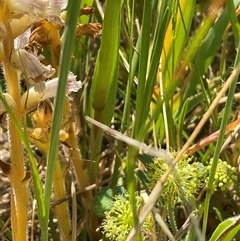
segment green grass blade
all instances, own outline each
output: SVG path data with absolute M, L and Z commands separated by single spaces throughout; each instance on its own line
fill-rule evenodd
M 126 123 L 127 122 L 129 121 L 128 115 L 129 117 L 130 103 L 130 99 L 133 85 L 133 81 L 134 75 L 133 75 L 135 68 L 134 70 L 133 59 L 133 36 L 134 24 L 134 20 L 135 8 L 133 7 L 131 13 L 129 0 L 127 2 L 128 21 L 130 22 L 129 31 L 130 38 L 129 36 L 130 41 L 129 52 L 129 64 L 130 62 L 128 80 L 127 85 L 125 98 L 125 102 L 122 119 L 121 126 L 121 132 L 124 132 Z M 132 6 L 135 6 L 135 0 L 132 0 Z M 138 41 L 139 43 L 139 38 Z
M 89 115 L 93 117 L 100 122 L 108 124 L 112 118 L 114 111 L 116 96 L 117 88 L 119 57 L 120 28 L 121 24 L 120 20 L 121 20 L 120 16 L 122 5 L 122 1 L 108 0 L 106 3 L 101 43 L 94 72 L 93 82 L 91 88 L 89 103 Z M 98 168 L 99 154 L 102 142 L 102 132 L 96 128 L 94 126 L 91 131 L 90 144 L 91 154 L 91 158 L 95 159 L 91 166 L 90 177 L 92 182 L 94 182 L 98 174 Z
M 200 77 L 205 74 L 205 73 L 207 69 L 211 63 L 221 43 L 223 35 L 229 20 L 229 16 L 226 8 L 221 15 L 216 21 L 204 39 L 196 54 L 193 68 L 191 78 L 188 85 L 186 90 L 184 93 L 183 99 L 185 99 L 190 96 L 194 92 L 195 88 L 195 87 L 198 83 Z M 240 0 L 235 0 L 233 5 L 237 6 L 239 3 L 240 5 Z
M 228 0 L 226 4 L 227 4 L 227 9 L 229 14 L 229 18 L 232 26 L 234 37 L 236 42 L 239 43 L 240 39 L 240 24 L 238 18 L 236 14 L 235 6 L 234 5 L 234 1 L 232 0 Z
M 240 231 L 240 216 L 235 216 L 237 217 L 230 218 L 221 222 L 215 230 L 209 241 L 215 241 L 220 240 L 224 241 L 233 240 L 234 236 Z
M 164 85 L 167 90 L 172 86 L 172 78 L 175 71 L 179 62 L 185 47 L 186 43 L 189 42 L 188 36 L 194 14 L 195 5 L 195 1 L 190 1 L 182 0 L 180 1 L 176 1 L 172 4 L 177 6 L 172 6 L 173 9 L 171 22 L 169 24 L 168 30 L 167 30 L 164 44 L 165 48 L 163 54 L 163 68 L 162 73 L 163 71 Z M 178 10 L 178 12 L 175 11 Z M 185 53 L 184 56 L 185 58 Z
M 231 114 L 233 100 L 239 73 L 240 63 L 239 65 L 240 59 L 240 43 L 238 46 L 238 50 L 237 55 L 235 61 L 235 67 L 238 68 L 238 74 L 230 87 L 228 94 L 227 102 L 225 108 L 223 118 L 221 123 L 220 132 L 217 141 L 216 147 L 214 153 L 213 160 L 209 177 L 209 180 L 207 186 L 208 190 L 213 190 L 214 186 L 214 178 L 216 171 L 219 158 L 224 138 L 225 134 L 226 127 L 229 120 L 229 118 Z M 205 201 L 204 206 L 203 227 L 203 234 L 205 237 L 206 231 L 208 218 L 209 210 L 210 199 L 212 194 L 213 193 L 209 191 L 207 193 Z
M 150 107 L 150 103 L 152 100 L 152 95 L 154 87 L 156 83 L 156 77 L 159 65 L 160 58 L 161 54 L 161 51 L 163 47 L 164 38 L 167 27 L 170 19 L 169 10 L 166 5 L 162 6 L 157 23 L 154 37 L 153 42 L 153 49 L 152 49 L 150 65 L 149 72 L 147 78 L 144 96 L 145 96 L 144 104 L 144 108 L 142 110 L 141 125 L 145 122 L 148 116 L 149 111 Z M 149 128 L 145 129 L 139 133 L 140 136 L 144 136 L 145 134 L 148 129 Z
M 183 105 L 180 112 L 177 125 L 178 127 L 178 136 L 177 134 L 178 142 L 178 146 L 181 147 L 182 145 L 182 141 L 183 131 L 184 123 L 187 113 L 189 103 L 189 99 L 186 99 L 186 100 Z
M 109 93 L 110 88 L 114 80 L 115 72 L 118 67 L 118 57 L 119 41 L 120 19 L 120 13 L 122 1 L 108 0 L 106 6 L 103 27 L 101 44 L 94 73 L 93 83 L 92 88 L 92 95 L 93 97 L 91 105 L 92 105 L 93 109 L 97 111 L 101 111 L 105 108 Z
M 139 55 L 140 55 L 139 62 L 138 86 L 137 89 L 136 110 L 136 116 L 133 135 L 135 137 L 139 131 L 139 130 L 141 126 L 141 121 L 142 111 L 144 107 L 145 109 L 145 98 L 144 94 L 146 82 L 148 63 L 149 46 L 150 42 L 151 19 L 152 13 L 152 1 L 144 1 L 143 19 L 142 26 L 142 34 L 140 50 Z
M 53 122 L 52 123 L 51 136 L 47 158 L 47 164 L 46 179 L 45 188 L 44 199 L 46 210 L 46 214 L 44 218 L 44 226 L 42 230 L 42 241 L 47 240 L 48 232 L 48 221 L 52 191 L 53 171 L 54 173 L 55 161 L 57 156 L 59 144 L 59 133 L 63 112 L 64 101 L 66 92 L 67 78 L 69 72 L 70 64 L 75 36 L 76 28 L 76 24 L 79 12 L 79 9 L 81 1 L 79 0 L 70 0 L 68 3 L 68 12 L 66 24 L 63 41 L 63 46 L 62 53 L 60 61 L 60 65 L 59 82 L 56 96 L 54 104 Z
M 12 241 L 12 234 L 10 230 L 10 229 L 5 227 L 5 223 L 4 220 L 3 222 L 1 218 L 0 220 L 0 224 L 1 234 L 4 235 L 5 235 L 5 238 L 6 236 L 7 240 Z M 4 227 L 6 228 L 5 229 L 3 233 L 2 231 Z M 4 236 L 2 237 L 4 238 Z

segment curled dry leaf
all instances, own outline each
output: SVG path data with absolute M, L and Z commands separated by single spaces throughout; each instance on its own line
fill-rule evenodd
M 53 39 L 52 38 L 51 32 L 49 28 L 46 26 L 50 24 L 45 19 L 34 24 L 34 30 L 33 30 L 29 39 L 29 43 L 28 44 L 30 45 L 36 42 L 41 45 L 49 45 L 51 44 Z
M 99 23 L 90 23 L 86 24 L 79 24 L 77 25 L 77 29 L 76 38 L 79 38 L 84 35 L 87 36 L 92 37 L 90 38 L 95 39 L 96 36 L 101 34 L 102 30 L 102 25 Z
M 220 15 L 221 11 L 222 13 L 223 8 L 226 3 L 226 0 L 219 0 L 217 1 L 210 1 L 207 10 L 208 15 L 209 15 L 213 18 L 215 18 Z
M 91 15 L 95 10 L 95 8 L 91 6 L 89 6 L 86 4 L 83 5 L 85 6 L 81 9 L 80 10 L 80 16 L 83 15 Z

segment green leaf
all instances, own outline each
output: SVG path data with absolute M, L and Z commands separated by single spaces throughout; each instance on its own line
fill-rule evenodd
M 110 188 L 106 187 L 102 187 L 99 191 L 95 197 L 93 201 L 94 206 L 94 210 L 95 214 L 99 217 L 104 217 L 104 213 L 112 208 L 113 190 Z
M 115 195 L 126 197 L 127 196 L 127 192 L 125 188 L 122 186 L 115 186 L 113 189 L 113 196 L 117 196 Z M 126 200 L 128 199 L 126 198 L 125 198 Z
M 188 108 L 189 102 L 189 98 L 187 98 L 182 107 L 180 111 L 180 114 L 178 120 L 178 132 L 180 133 L 177 135 L 181 137 L 182 135 L 184 123 Z M 180 137 L 180 141 L 179 139 L 180 143 L 182 141 Z
M 52 191 L 53 173 L 54 173 L 55 161 L 58 154 L 59 140 L 59 132 L 63 113 L 63 109 L 65 98 L 66 93 L 67 77 L 69 72 L 74 43 L 76 28 L 76 24 L 79 12 L 81 0 L 68 1 L 68 13 L 66 23 L 66 27 L 64 31 L 62 54 L 61 55 L 59 73 L 59 79 L 56 97 L 54 102 L 54 106 L 53 119 L 51 131 L 51 137 L 49 145 L 49 149 L 47 157 L 47 167 L 45 188 L 44 199 L 45 206 L 46 210 L 44 218 L 44 224 L 42 228 L 42 233 L 41 240 L 47 240 L 48 234 L 48 224 Z
M 136 174 L 135 174 L 138 180 L 140 180 L 142 184 L 146 187 L 148 187 L 149 183 L 149 180 L 146 174 L 147 173 L 142 170 L 137 170 Z
M 7 240 L 11 241 L 12 239 L 12 235 L 11 231 L 7 228 L 5 227 L 5 223 L 1 218 L 0 221 L 0 227 L 1 233 L 3 236 L 2 237 L 4 240 L 4 237 L 9 238 Z M 3 229 L 4 228 L 6 229 Z M 2 231 L 3 230 L 5 231 Z
M 104 20 L 102 35 L 102 39 L 98 57 L 97 60 L 96 67 L 94 73 L 94 77 L 93 81 L 92 92 L 93 99 L 91 104 L 95 110 L 99 111 L 103 111 L 107 103 L 110 87 L 112 86 L 112 82 L 117 80 L 115 74 L 118 67 L 118 60 L 119 38 L 120 20 L 120 16 L 122 1 L 108 0 L 106 6 Z
M 238 215 L 238 216 L 230 218 L 220 223 L 212 235 L 212 236 L 209 241 L 227 241 L 232 240 L 237 233 L 238 232 L 240 231 L 240 215 Z
M 202 42 L 202 44 L 199 48 L 196 54 L 194 64 L 195 62 L 194 67 L 192 72 L 191 79 L 189 82 L 188 86 L 184 94 L 184 98 L 190 96 L 195 89 L 195 87 L 198 83 L 199 78 L 204 74 L 211 63 L 219 47 L 222 40 L 222 37 L 228 23 L 229 19 L 229 15 L 227 9 L 225 9 L 221 15 L 216 21 Z M 239 0 L 235 0 L 233 5 L 237 6 L 240 2 Z
M 147 164 L 153 163 L 153 159 L 149 156 L 145 154 L 141 154 L 137 155 L 138 159 L 145 165 L 149 165 Z

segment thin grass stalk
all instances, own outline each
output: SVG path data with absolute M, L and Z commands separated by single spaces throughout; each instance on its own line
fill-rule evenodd
M 150 39 L 151 24 L 152 12 L 152 7 L 153 1 L 145 1 L 143 9 L 143 19 L 141 31 L 141 37 L 139 57 L 139 62 L 138 83 L 137 90 L 136 109 L 135 120 L 132 134 L 135 139 L 138 134 L 142 124 L 142 112 L 145 107 L 145 98 L 146 98 L 145 94 L 146 80 L 148 66 L 148 62 Z M 136 160 L 137 162 L 136 156 L 138 151 L 132 147 L 130 147 L 127 156 L 127 164 L 126 177 L 127 183 L 126 181 L 127 188 L 129 195 L 129 199 L 133 215 L 134 226 L 138 222 L 137 214 L 136 201 L 135 197 L 136 189 L 136 180 L 134 174 L 134 170 L 136 166 Z M 137 239 L 141 239 L 140 234 Z
M 71 188 L 72 204 L 72 232 L 71 230 L 72 236 L 72 240 L 77 240 L 77 211 L 76 213 L 77 208 L 76 191 L 75 186 L 73 182 L 73 180 L 71 180 Z
M 239 43 L 240 41 L 240 24 L 238 20 L 238 16 L 237 18 L 234 2 L 233 0 L 230 0 L 226 2 L 228 13 L 230 20 L 234 36 L 236 43 Z
M 54 207 L 54 214 L 57 220 L 61 238 L 67 241 L 72 239 L 71 234 L 70 215 L 69 213 L 68 202 L 64 202 Z M 58 76 L 60 54 L 61 42 L 59 34 L 59 30 L 56 26 L 49 22 L 45 21 L 43 26 L 51 32 L 52 38 L 51 44 L 49 46 L 51 58 L 52 66 L 54 66 L 56 72 L 55 75 Z M 55 162 L 55 166 L 53 178 L 53 184 L 54 200 L 58 200 L 62 199 L 66 197 L 65 186 L 65 178 L 66 170 L 61 166 L 59 157 Z M 47 155 L 48 147 L 48 142 L 46 145 L 42 144 L 42 149 Z M 47 123 L 44 127 L 45 129 L 50 128 Z M 65 114 L 67 115 L 69 113 L 69 112 Z
M 125 99 L 124 104 L 123 116 L 121 124 L 121 128 L 120 129 L 122 133 L 125 130 L 126 126 L 125 126 L 127 121 L 129 121 L 130 101 L 131 94 L 133 85 L 133 68 L 132 64 L 133 54 L 133 38 L 134 24 L 135 4 L 135 0 L 132 0 L 131 4 L 132 8 L 130 10 L 130 4 L 129 0 L 127 2 L 127 6 L 128 20 L 130 24 L 129 39 L 130 39 L 129 54 L 129 64 L 130 62 L 129 68 L 129 72 L 127 86 Z
M 223 118 L 221 122 L 220 130 L 215 149 L 212 163 L 211 167 L 211 171 L 209 175 L 209 180 L 207 186 L 207 191 L 208 189 L 204 203 L 203 223 L 202 228 L 202 232 L 203 236 L 205 236 L 207 227 L 209 210 L 210 201 L 212 194 L 214 190 L 214 178 L 216 171 L 221 150 L 225 134 L 226 127 L 229 120 L 230 114 L 231 116 L 232 105 L 237 82 L 240 70 L 240 44 L 238 44 L 237 56 L 236 57 L 234 67 L 238 68 L 238 72 L 235 77 L 229 89 L 228 96 L 228 97 L 225 108 Z
M 73 125 L 71 124 L 68 131 L 69 137 L 67 141 L 69 146 L 75 149 L 69 150 L 72 162 L 74 166 L 80 188 L 80 190 L 85 189 L 89 184 L 87 170 L 84 164 L 79 150 L 78 149 L 78 143 L 77 138 L 75 135 Z M 64 202 L 59 205 L 55 207 L 55 215 L 58 220 L 59 227 L 62 232 L 62 234 L 66 240 L 72 240 L 70 222 L 70 216 L 68 206 L 68 202 Z M 95 231 L 97 228 L 97 221 L 96 216 L 92 215 L 93 211 L 92 202 L 93 197 L 91 192 L 89 192 L 82 197 L 83 202 L 86 213 L 85 218 L 87 221 L 85 221 L 89 236 L 92 239 L 96 239 L 95 235 Z M 66 197 L 65 186 L 65 170 L 61 166 L 58 157 L 56 161 L 56 166 L 54 172 L 53 186 L 55 201 Z M 52 33 L 55 37 L 53 41 L 50 46 L 50 52 L 53 64 L 57 72 L 59 68 L 59 59 L 58 50 L 61 45 L 61 41 L 58 32 L 54 25 L 50 25 L 48 29 L 52 29 Z M 67 116 L 72 111 L 70 105 L 69 100 L 65 98 L 64 105 L 64 116 Z
M 59 133 L 63 112 L 64 101 L 65 93 L 67 82 L 67 78 L 69 71 L 74 41 L 76 29 L 76 24 L 79 12 L 79 9 L 81 1 L 79 0 L 69 0 L 68 5 L 68 11 L 66 23 L 66 27 L 64 33 L 62 54 L 60 60 L 59 83 L 55 100 L 54 105 L 53 119 L 51 132 L 51 136 L 47 158 L 47 165 L 46 180 L 44 198 L 46 210 L 45 223 L 44 227 L 42 229 L 42 233 L 41 240 L 43 241 L 47 240 L 48 236 L 48 220 L 49 216 L 50 204 L 52 189 L 53 176 L 56 157 L 57 159 L 58 149 Z
M 144 95 L 145 97 L 144 107 L 142 110 L 142 121 L 141 125 L 144 125 L 144 128 L 141 128 L 137 138 L 140 140 L 144 138 L 150 127 L 151 123 L 151 121 L 146 123 L 147 118 L 149 114 L 150 106 L 153 96 L 152 98 L 152 93 L 154 93 L 154 85 L 156 84 L 157 74 L 159 67 L 160 58 L 163 46 L 164 38 L 163 36 L 165 35 L 166 31 L 170 18 L 170 14 L 169 9 L 167 6 L 167 1 L 162 4 L 161 6 L 160 13 L 158 17 L 158 18 L 154 35 L 153 43 L 153 47 L 150 60 L 148 76 L 147 77 L 145 91 Z M 162 104 L 164 100 L 161 98 L 158 99 L 162 101 L 158 103 L 157 102 L 157 106 L 156 110 L 159 107 L 162 111 Z M 160 112 L 158 111 L 156 115 L 154 110 L 153 118 L 151 119 L 156 119 L 156 116 L 158 116 Z
M 150 37 L 151 24 L 152 8 L 152 1 L 144 1 L 142 28 L 142 30 L 141 28 L 142 34 L 141 43 L 139 55 L 140 55 L 139 62 L 138 83 L 137 89 L 136 110 L 134 127 L 133 132 L 133 137 L 136 137 L 138 133 L 142 123 L 141 124 L 142 116 L 142 112 L 145 107 L 145 100 L 146 96 L 144 96 L 144 92 L 146 83 L 147 70 L 148 66 L 148 57 L 149 53 Z
M 54 220 L 54 215 L 52 211 L 53 210 L 50 210 L 49 219 L 49 228 L 51 233 L 51 237 L 53 241 L 59 241 L 59 234 L 58 234 L 56 229 L 56 225 L 53 220 Z
M 194 92 L 199 81 L 199 80 L 202 76 L 207 70 L 213 59 L 221 43 L 222 36 L 224 32 L 227 25 L 228 19 L 227 11 L 225 10 L 224 10 L 220 17 L 217 20 L 211 28 L 207 34 L 202 42 L 201 46 L 199 47 L 193 62 L 194 63 L 193 68 L 191 72 L 190 79 L 186 88 L 183 94 L 183 100 L 184 100 L 188 97 L 190 97 L 193 92 Z M 195 36 L 192 37 L 195 38 Z
M 72 161 L 75 169 L 79 184 L 81 190 L 89 185 L 87 171 L 86 167 L 83 162 L 81 156 L 80 152 L 78 150 L 78 142 L 73 129 L 73 125 L 71 124 L 68 131 L 69 137 L 67 140 L 68 146 L 70 146 L 74 149 L 69 150 Z M 97 221 L 96 217 L 94 217 L 92 209 L 92 196 L 90 191 L 82 197 L 84 207 L 87 211 L 85 216 L 86 224 L 88 232 L 90 239 L 97 239 L 95 236 L 95 231 L 97 227 Z M 63 235 L 67 240 L 71 239 L 70 228 L 70 216 L 68 210 L 68 204 L 69 203 L 65 202 L 60 205 L 61 207 L 56 206 L 56 217 L 58 220 L 60 230 L 63 230 Z M 49 45 L 52 62 L 57 72 L 59 68 L 59 54 L 58 52 L 61 45 L 61 41 L 58 33 L 58 29 L 53 25 L 46 23 L 46 26 L 51 32 L 54 37 L 54 41 Z M 54 177 L 53 182 L 55 199 L 57 200 L 65 197 L 64 195 L 65 185 L 64 181 L 60 178 L 64 179 L 65 177 L 64 171 L 59 164 L 59 160 L 57 159 L 54 173 Z M 65 97 L 64 106 L 64 116 L 67 116 L 72 111 L 70 107 L 69 101 Z M 95 222 L 93 226 L 93 219 Z
M 132 3 L 132 11 L 130 11 L 130 5 L 129 1 L 127 2 L 128 6 L 127 6 L 130 25 L 130 42 L 129 61 L 130 65 L 129 67 L 129 71 L 128 80 L 125 99 L 125 103 L 123 113 L 123 117 L 121 125 L 121 130 L 124 131 L 126 127 L 125 126 L 126 121 L 129 121 L 129 117 L 130 103 L 130 99 L 133 82 L 133 77 L 134 79 L 132 60 L 133 62 L 133 30 L 135 6 L 135 0 L 133 0 Z M 132 148 L 131 148 L 128 153 L 127 172 L 127 187 L 129 195 L 129 198 L 133 214 L 134 219 L 135 217 L 135 222 L 137 221 L 136 216 L 136 209 L 135 190 L 136 192 L 135 183 L 134 170 L 135 166 L 135 162 L 134 153 L 132 157 L 131 152 Z

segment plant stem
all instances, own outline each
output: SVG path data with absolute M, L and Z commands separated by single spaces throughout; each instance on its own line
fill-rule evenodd
M 71 57 L 73 49 L 74 40 L 76 29 L 76 24 L 80 5 L 81 1 L 77 0 L 75 1 L 68 1 L 68 12 L 66 24 L 63 41 L 63 45 L 62 54 L 60 60 L 59 82 L 56 96 L 54 104 L 53 122 L 52 123 L 53 127 L 51 130 L 51 137 L 49 145 L 49 149 L 47 159 L 47 166 L 46 181 L 45 186 L 44 199 L 46 210 L 46 214 L 44 218 L 45 225 L 42 229 L 42 235 L 41 240 L 43 241 L 47 240 L 48 236 L 48 221 L 50 209 L 50 199 L 52 192 L 52 188 L 53 176 L 55 165 L 55 161 L 57 157 L 59 136 L 59 132 L 62 118 L 64 101 L 65 93 L 66 92 L 67 78 L 69 72 Z
M 10 181 L 11 185 L 11 214 L 12 226 L 13 240 L 27 240 L 27 223 L 28 201 L 28 196 L 25 179 L 24 161 L 22 145 L 20 136 L 16 127 L 12 119 L 8 118 L 8 131 L 10 148 L 11 162 L 11 171 L 8 177 Z M 13 109 L 13 113 L 19 122 L 21 123 L 20 98 L 20 90 L 18 78 L 17 71 L 11 67 L 10 59 L 14 41 L 11 28 L 7 10 L 6 6 L 4 4 L 0 10 L 0 15 L 3 16 L 3 22 L 2 22 L 5 26 L 7 31 L 7 35 L 3 40 L 3 68 L 7 85 L 8 92 L 12 97 L 16 104 Z
M 54 215 L 56 216 L 60 230 L 61 235 L 64 240 L 68 241 L 72 240 L 72 234 L 69 211 L 68 206 L 68 202 L 63 202 L 60 204 L 55 206 L 54 209 Z M 65 171 L 63 167 L 61 167 L 60 159 L 58 157 L 55 163 L 55 167 L 53 181 L 54 196 L 55 200 L 59 200 L 66 197 L 65 186 Z
M 78 142 L 75 134 L 74 131 L 73 125 L 71 125 L 68 131 L 69 137 L 67 140 L 68 145 L 72 147 L 74 149 L 69 149 L 69 151 L 74 168 L 76 176 L 78 180 L 78 183 L 80 187 L 80 190 L 84 190 L 89 184 L 88 170 L 86 165 L 85 165 L 80 152 L 78 149 Z M 99 239 L 98 234 L 95 230 L 97 229 L 98 225 L 98 221 L 97 217 L 93 214 L 93 196 L 91 191 L 89 191 L 82 195 L 82 201 L 86 210 L 85 219 L 86 217 L 86 229 L 87 229 L 90 240 L 95 240 Z M 64 114 L 70 113 L 70 110 L 71 112 L 70 106 L 68 101 L 65 101 Z

